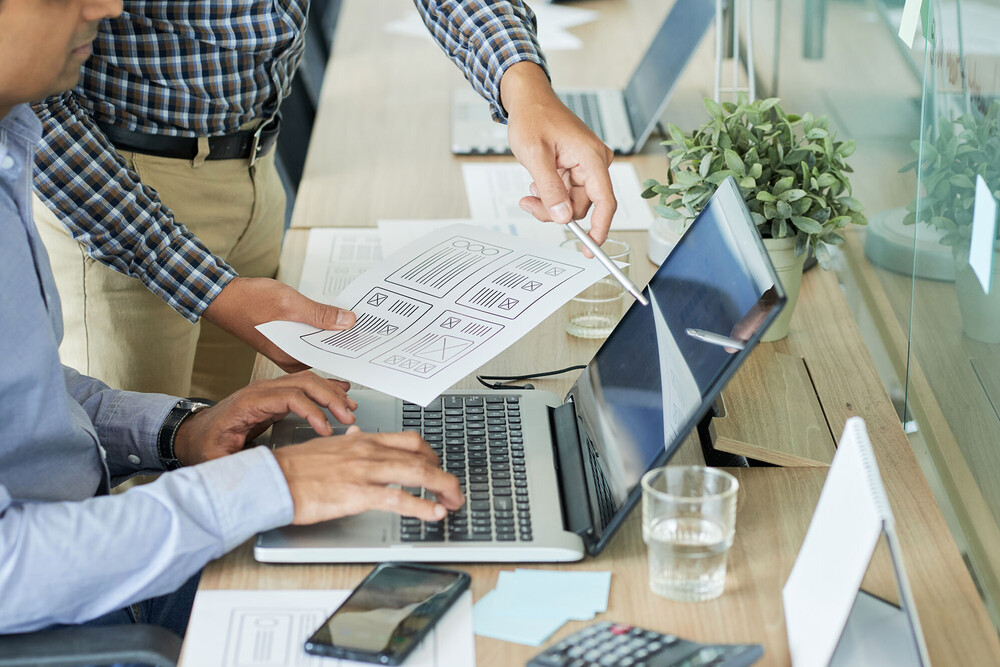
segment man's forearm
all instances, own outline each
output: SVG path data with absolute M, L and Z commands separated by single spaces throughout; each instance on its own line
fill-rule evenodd
M 94 259 L 123 274 L 138 278 L 152 291 L 189 320 L 196 321 L 208 304 L 236 274 L 231 268 L 174 219 L 172 213 L 159 199 L 155 191 L 143 185 L 138 174 L 131 170 L 71 91 L 37 103 L 32 107 L 43 123 L 45 133 L 35 160 L 35 190 L 39 197 L 57 216 Z
M 206 564 L 238 545 L 255 533 L 289 523 L 293 515 L 292 500 L 273 454 L 262 447 L 216 461 L 168 473 L 152 484 L 138 486 L 122 494 L 92 498 L 84 501 L 0 506 L 0 633 L 27 632 L 57 623 L 78 624 L 138 601 L 172 592 Z

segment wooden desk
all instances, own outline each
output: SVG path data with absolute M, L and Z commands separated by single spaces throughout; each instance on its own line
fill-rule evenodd
M 807 410 L 816 429 L 806 436 L 816 446 L 812 461 L 819 464 L 850 415 L 865 417 L 897 523 L 903 554 L 933 664 L 1000 664 L 1000 644 L 906 439 L 833 275 L 814 270 L 806 275 L 789 339 L 760 348 L 727 395 L 728 416 L 744 420 L 736 429 L 754 428 L 793 442 L 804 412 L 786 402 L 807 379 L 817 400 Z M 433 45 L 383 33 L 383 23 L 413 10 L 406 0 L 346 0 L 293 222 L 296 226 L 373 225 L 379 218 L 444 218 L 468 216 L 459 160 L 448 153 L 447 95 L 463 81 Z M 764 665 L 789 664 L 780 592 L 800 545 L 826 473 L 823 467 L 754 469 L 735 471 L 742 483 L 736 542 L 732 550 L 726 592 L 718 601 L 698 604 L 669 603 L 647 592 L 645 553 L 634 516 L 602 556 L 579 563 L 545 566 L 555 569 L 609 569 L 614 573 L 609 611 L 600 618 L 630 622 L 704 641 L 755 641 L 765 644 Z M 586 5 L 602 11 L 602 21 L 576 30 L 589 47 L 583 51 L 549 57 L 556 82 L 621 85 L 670 5 L 652 0 L 596 0 Z M 275 566 L 254 563 L 248 544 L 206 568 L 203 588 L 349 588 L 359 581 L 368 566 Z M 596 344 L 566 337 L 559 312 L 483 369 L 499 373 L 566 365 L 590 358 Z M 522 665 L 535 649 L 476 637 L 479 665 Z M 711 67 L 709 40 L 682 78 L 677 113 L 684 113 L 683 100 L 704 95 Z M 296 284 L 307 236 L 294 230 L 287 236 L 281 278 Z M 664 172 L 662 150 L 654 145 L 634 159 L 641 178 Z M 500 566 L 469 566 L 477 599 L 494 586 Z M 633 234 L 633 278 L 641 283 L 653 268 L 643 260 L 643 234 Z M 563 392 L 570 379 L 539 381 L 538 387 Z M 273 374 L 273 364 L 259 362 L 257 377 Z M 581 626 L 572 622 L 554 636 L 559 639 Z M 789 374 L 785 389 L 777 390 L 783 371 Z
M 730 554 L 726 591 L 720 599 L 705 603 L 672 603 L 648 592 L 646 550 L 640 535 L 639 513 L 634 513 L 620 533 L 600 556 L 579 563 L 536 566 L 554 570 L 611 570 L 613 574 L 608 611 L 597 618 L 626 622 L 707 642 L 763 642 L 766 653 L 759 665 L 788 665 L 789 661 L 780 591 L 791 568 L 826 475 L 822 469 L 732 469 L 741 482 L 736 538 Z M 344 566 L 261 565 L 253 561 L 249 543 L 206 570 L 201 581 L 201 589 L 242 589 L 353 588 L 370 569 L 370 565 Z M 481 667 L 522 665 L 540 649 L 476 636 L 477 665 Z M 472 591 L 476 600 L 494 588 L 500 571 L 514 569 L 515 565 L 460 565 L 455 566 L 472 574 Z M 553 637 L 558 640 L 587 624 L 574 621 L 561 628 Z M 953 592 L 951 604 L 962 603 Z M 775 515 L 786 518 L 781 522 L 772 521 Z
M 847 236 L 843 251 L 853 273 L 857 278 L 860 293 L 886 346 L 888 359 L 899 378 L 907 378 L 907 409 L 916 422 L 966 540 L 967 547 L 982 586 L 994 600 L 1000 600 L 1000 492 L 997 481 L 1000 470 L 1000 455 L 995 444 L 1000 436 L 1000 419 L 996 411 L 1000 401 L 1000 388 L 996 383 L 1000 373 L 998 346 L 975 341 L 963 335 L 954 283 L 917 279 L 874 267 L 864 255 L 864 231 L 857 231 Z

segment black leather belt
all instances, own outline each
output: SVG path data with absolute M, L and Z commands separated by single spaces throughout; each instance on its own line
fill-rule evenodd
M 194 159 L 198 154 L 198 139 L 194 138 L 149 134 L 130 131 L 109 124 L 97 123 L 100 128 L 117 149 L 162 157 L 182 159 Z M 274 147 L 280 128 L 280 118 L 276 117 L 255 130 L 242 130 L 232 134 L 208 138 L 209 150 L 207 160 L 248 159 L 251 167 L 256 160 L 265 155 Z

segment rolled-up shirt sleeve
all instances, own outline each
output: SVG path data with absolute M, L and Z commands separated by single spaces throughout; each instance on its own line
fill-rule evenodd
M 446 54 L 460 67 L 471 84 L 491 105 L 494 119 L 505 124 L 507 114 L 500 101 L 500 81 L 508 68 L 519 62 L 533 62 L 548 73 L 546 63 L 537 39 L 535 16 L 526 3 L 518 0 L 414 0 L 428 29 Z
M 210 561 L 224 554 L 258 532 L 290 523 L 294 514 L 291 495 L 277 462 L 269 449 L 258 447 L 226 457 L 162 475 L 157 481 L 130 489 L 125 493 L 73 502 L 13 503 L 6 487 L 0 485 L 0 633 L 27 632 L 58 623 L 77 624 L 139 601 L 172 592 Z
M 142 184 L 138 175 L 129 168 L 71 91 L 34 104 L 33 108 L 43 124 L 44 137 L 35 158 L 35 189 L 39 197 L 60 219 L 91 257 L 117 271 L 140 280 L 155 294 L 190 321 L 196 321 L 218 294 L 236 275 L 235 271 L 176 220 L 154 190 Z

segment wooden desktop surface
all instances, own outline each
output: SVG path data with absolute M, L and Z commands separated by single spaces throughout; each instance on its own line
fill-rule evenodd
M 738 449 L 742 442 L 778 451 L 791 463 L 815 466 L 736 470 L 741 485 L 737 532 L 724 595 L 713 603 L 670 603 L 648 592 L 645 548 L 638 534 L 637 512 L 601 556 L 573 564 L 531 566 L 544 568 L 612 570 L 610 609 L 597 618 L 628 622 L 702 641 L 760 642 L 766 647 L 762 665 L 789 665 L 780 592 L 799 548 L 823 482 L 832 446 L 849 416 L 860 415 L 866 421 L 898 527 L 903 555 L 933 664 L 1000 664 L 1000 644 L 888 399 L 834 276 L 815 269 L 805 275 L 798 308 L 787 340 L 760 346 L 726 392 L 723 440 Z M 449 153 L 448 95 L 464 81 L 433 44 L 384 32 L 385 23 L 414 11 L 408 0 L 345 0 L 293 221 L 296 226 L 368 226 L 387 218 L 449 218 L 469 216 L 459 160 Z M 557 85 L 591 84 L 621 86 L 670 4 L 652 0 L 596 0 L 585 5 L 601 11 L 601 22 L 573 30 L 587 45 L 583 51 L 550 54 L 549 61 Z M 255 564 L 248 544 L 207 567 L 200 586 L 205 589 L 350 588 L 359 581 L 370 566 Z M 558 311 L 529 335 L 485 366 L 482 372 L 513 373 L 587 362 L 597 343 L 567 337 Z M 711 50 L 700 47 L 675 96 L 681 115 L 692 110 L 684 102 L 708 92 Z M 522 665 L 537 649 L 476 636 L 477 662 L 481 665 Z M 288 232 L 279 278 L 297 284 L 307 237 L 306 230 Z M 654 269 L 644 258 L 643 233 L 619 233 L 633 244 L 632 279 L 643 285 Z M 663 175 L 665 160 L 655 141 L 633 160 L 642 178 Z M 513 566 L 469 565 L 476 600 L 495 586 L 498 572 Z M 538 388 L 564 392 L 572 378 L 537 381 Z M 259 360 L 256 377 L 274 376 L 273 363 Z M 554 641 L 584 625 L 574 621 L 555 634 Z M 886 582 L 877 577 L 868 584 L 881 591 Z M 760 434 L 771 434 L 771 442 L 760 443 Z M 475 387 L 471 377 L 458 386 Z

